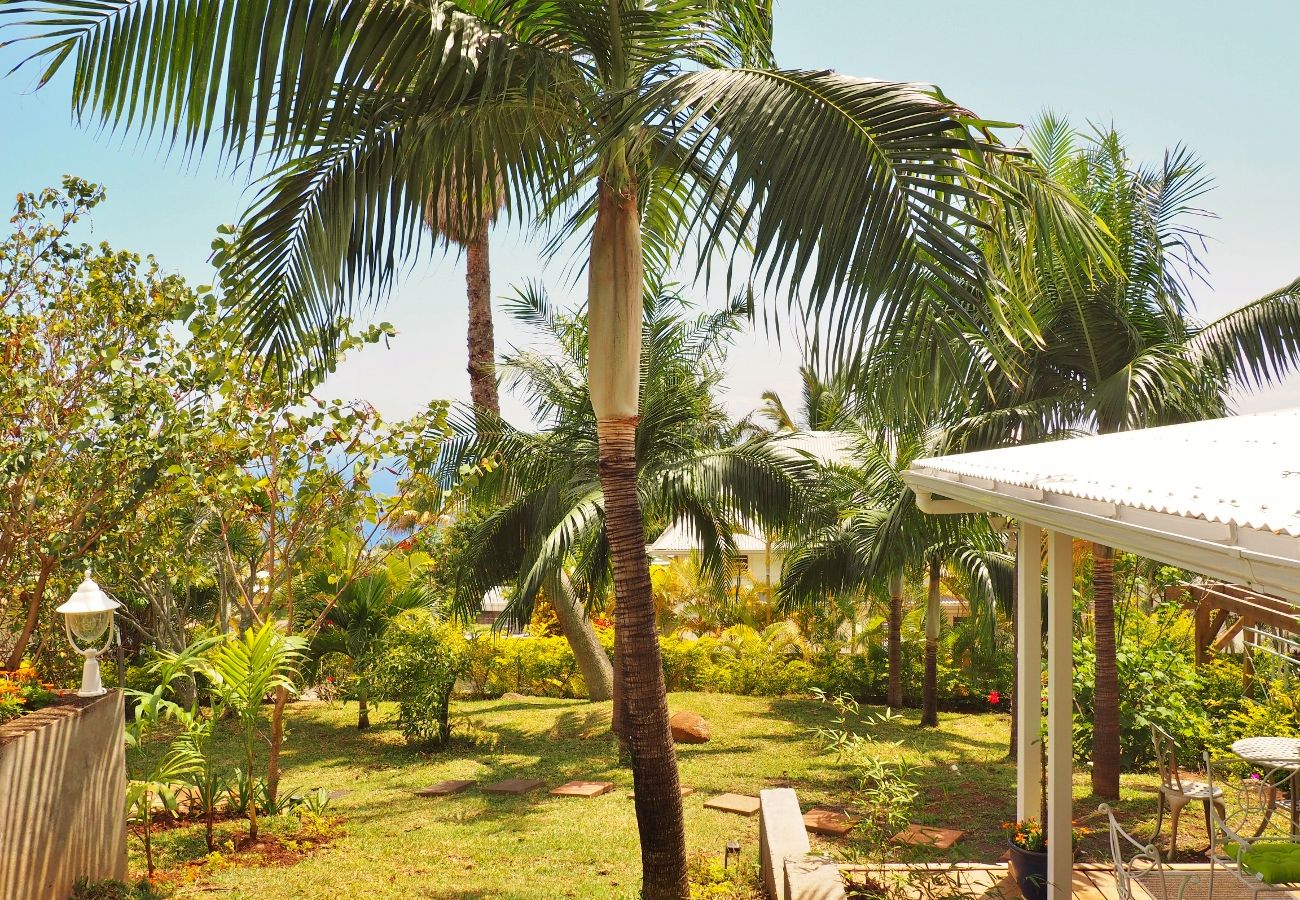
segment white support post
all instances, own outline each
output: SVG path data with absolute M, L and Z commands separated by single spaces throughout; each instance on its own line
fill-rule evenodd
M 1073 565 L 1072 540 L 1069 535 L 1051 531 L 1048 536 L 1048 819 L 1048 884 L 1051 897 L 1066 900 L 1071 896 L 1072 870 L 1072 723 L 1073 699 L 1072 668 L 1072 611 Z
M 1042 619 L 1041 586 L 1042 562 L 1041 530 L 1037 525 L 1021 524 L 1017 540 L 1017 670 L 1015 692 L 1017 727 L 1017 797 L 1016 814 L 1018 821 L 1039 816 L 1041 789 L 1041 761 Z

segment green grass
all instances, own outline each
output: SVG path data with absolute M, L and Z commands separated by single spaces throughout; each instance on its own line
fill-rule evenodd
M 530 698 L 454 704 L 454 744 L 442 754 L 409 750 L 391 724 L 392 707 L 380 706 L 371 731 L 355 731 L 355 708 L 303 702 L 290 707 L 283 786 L 292 793 L 318 787 L 352 792 L 331 804 L 330 813 L 342 817 L 343 835 L 290 867 L 191 866 L 197 880 L 181 896 L 217 891 L 236 898 L 341 898 L 345 897 L 522 898 L 634 896 L 640 874 L 629 770 L 618 766 L 615 746 L 608 733 L 609 704 Z M 757 821 L 703 808 L 708 796 L 726 791 L 754 794 L 765 787 L 794 786 L 805 808 L 816 803 L 853 804 L 848 771 L 820 750 L 808 730 L 831 721 L 831 711 L 814 701 L 674 693 L 669 706 L 699 712 L 712 723 L 713 741 L 678 748 L 682 782 L 696 791 L 684 801 L 688 848 L 719 857 L 728 840 L 739 840 L 748 866 L 757 863 Z M 967 830 L 952 858 L 994 861 L 1006 846 L 999 826 L 1014 813 L 1014 765 L 1006 759 L 1008 718 L 1000 714 L 944 714 L 938 730 L 920 730 L 912 712 L 874 730 L 881 754 L 910 762 L 922 792 L 913 821 Z M 481 784 L 508 777 L 538 777 L 551 787 L 572 779 L 614 781 L 615 791 L 591 800 L 549 797 L 543 789 L 522 797 L 492 797 L 472 789 L 453 798 L 417 799 L 412 790 L 447 778 L 477 779 Z M 154 840 L 162 868 L 173 870 L 203 856 L 202 828 L 195 826 L 162 831 Z M 1145 838 L 1154 827 L 1154 777 L 1126 776 L 1122 806 Z M 1081 822 L 1094 809 L 1084 771 L 1076 776 L 1076 806 Z M 1188 848 L 1204 838 L 1189 807 L 1181 843 Z M 215 743 L 218 755 L 236 764 L 233 735 L 224 732 Z M 853 843 L 814 839 L 814 847 L 847 854 Z M 143 870 L 142 844 L 132 837 L 132 873 Z M 1091 856 L 1104 853 L 1099 835 L 1084 848 Z M 223 823 L 221 837 L 239 833 L 240 823 Z M 280 821 L 272 830 L 292 831 L 292 822 Z

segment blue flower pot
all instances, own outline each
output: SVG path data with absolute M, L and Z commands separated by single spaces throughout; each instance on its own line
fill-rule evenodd
M 1048 900 L 1047 880 L 1047 851 L 1030 851 L 1010 844 L 1010 866 L 1022 896 L 1027 900 Z

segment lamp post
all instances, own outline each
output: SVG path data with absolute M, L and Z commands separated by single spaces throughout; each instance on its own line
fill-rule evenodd
M 114 600 L 94 582 L 88 568 L 85 579 L 69 599 L 55 610 L 65 616 L 65 629 L 69 641 L 75 650 L 84 657 L 82 684 L 76 696 L 91 697 L 104 695 L 106 691 L 101 682 L 98 657 L 108 650 L 114 640 L 113 613 L 121 604 Z M 95 647 L 101 636 L 105 636 L 102 646 Z

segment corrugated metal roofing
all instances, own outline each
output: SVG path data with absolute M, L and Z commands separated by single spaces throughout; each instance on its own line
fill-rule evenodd
M 1107 503 L 1294 537 L 1300 536 L 1300 409 L 1288 410 L 918 460 L 911 468 L 915 472 L 992 482 L 1062 496 Z
M 677 521 L 668 527 L 657 540 L 647 547 L 647 552 L 653 555 L 685 554 L 699 550 L 700 546 L 698 538 L 694 531 L 684 521 Z M 733 536 L 737 553 L 761 553 L 767 548 L 761 537 L 749 531 L 740 531 Z

